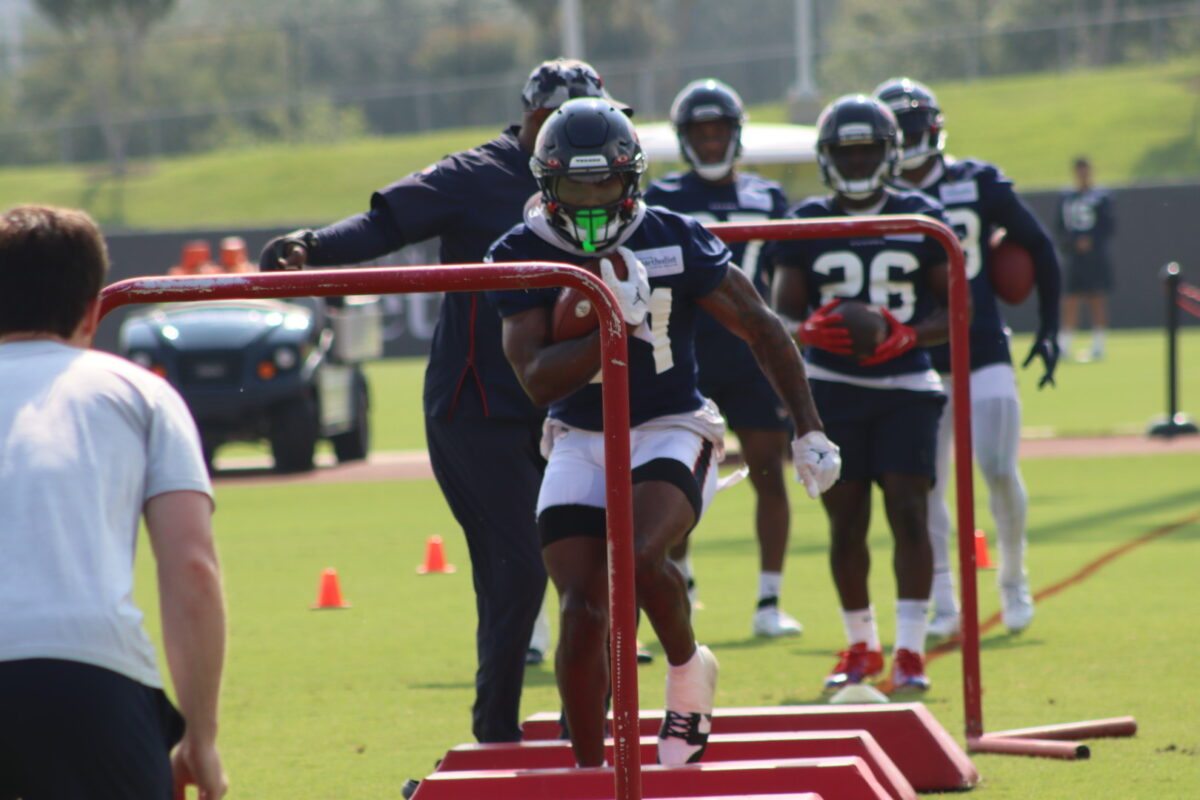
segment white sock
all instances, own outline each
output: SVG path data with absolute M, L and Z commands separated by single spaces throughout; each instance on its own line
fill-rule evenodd
M 761 571 L 759 577 L 759 592 L 758 596 L 760 600 L 773 597 L 778 598 L 781 590 L 782 576 L 782 572 L 775 572 Z
M 1094 355 L 1103 355 L 1105 344 L 1105 329 L 1100 327 L 1094 327 L 1092 333 L 1092 350 Z
M 926 600 L 898 599 L 896 607 L 896 635 L 894 650 L 905 649 L 917 654 L 923 654 L 924 643 L 926 635 L 928 610 L 929 604 Z
M 872 604 L 866 608 L 854 610 L 842 610 L 843 623 L 847 639 L 851 645 L 861 642 L 866 642 L 868 650 L 879 651 L 881 647 Z
M 953 570 L 934 571 L 931 598 L 935 612 L 943 614 L 958 613 L 958 604 Z
M 688 661 L 680 665 L 673 665 L 668 662 L 666 681 L 666 708 L 681 712 L 698 712 L 706 714 L 712 714 L 713 687 L 709 678 L 701 645 L 697 644 L 696 650 Z M 709 658 L 715 659 L 710 653 Z
M 1065 355 L 1069 353 L 1072 342 L 1072 334 L 1068 332 L 1060 332 L 1058 340 L 1060 352 Z

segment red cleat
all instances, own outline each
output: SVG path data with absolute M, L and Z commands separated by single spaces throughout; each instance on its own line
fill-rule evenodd
M 825 679 L 825 690 L 836 690 L 850 684 L 857 684 L 881 674 L 884 668 L 883 652 L 868 650 L 866 642 L 857 642 L 847 650 L 839 652 L 839 660 L 833 671 Z
M 925 673 L 923 655 L 905 649 L 898 649 L 894 655 L 892 675 L 893 690 L 911 690 L 924 691 L 930 688 L 931 683 Z

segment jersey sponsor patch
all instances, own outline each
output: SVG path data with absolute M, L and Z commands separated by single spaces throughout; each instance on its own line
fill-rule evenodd
M 677 245 L 636 251 L 635 255 L 646 266 L 648 277 L 660 277 L 677 274 L 681 274 L 684 270 L 684 261 L 681 247 Z
M 943 183 L 939 188 L 939 198 L 942 203 L 947 205 L 954 204 L 973 203 L 979 199 L 978 187 L 974 180 L 951 182 Z
M 766 212 L 770 212 L 773 206 L 770 194 L 757 188 L 745 187 L 739 187 L 737 191 L 738 203 L 743 210 L 760 210 Z

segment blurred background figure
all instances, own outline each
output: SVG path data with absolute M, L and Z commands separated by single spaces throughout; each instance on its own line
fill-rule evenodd
M 1109 246 L 1115 227 L 1113 203 L 1109 192 L 1093 184 L 1091 165 L 1087 157 L 1075 158 L 1073 166 L 1076 187 L 1062 191 L 1058 208 L 1058 230 L 1066 264 L 1066 293 L 1063 311 L 1063 330 L 1060 350 L 1069 354 L 1072 337 L 1078 326 L 1080 305 L 1085 304 L 1088 310 L 1092 331 L 1091 351 L 1080 353 L 1079 361 L 1101 360 L 1104 356 L 1105 334 L 1108 322 L 1107 297 L 1112 291 L 1113 282 Z
M 789 532 L 790 510 L 783 469 L 792 424 L 776 393 L 760 369 L 747 344 L 701 310 L 698 318 L 695 347 L 699 368 L 700 392 L 715 401 L 737 438 L 756 495 L 755 526 L 760 555 L 758 597 L 751 630 L 757 636 L 775 637 L 800 634 L 803 626 L 780 608 L 782 574 Z M 671 118 L 688 171 L 670 174 L 650 185 L 643 196 L 649 205 L 660 205 L 704 222 L 751 222 L 785 217 L 788 203 L 778 183 L 737 169 L 745 113 L 741 98 L 733 88 L 715 79 L 700 79 L 685 86 L 672 103 Z M 731 244 L 734 262 L 746 273 L 764 298 L 771 278 L 760 266 L 761 241 Z M 687 579 L 692 603 L 697 602 L 686 539 L 672 557 Z
M 181 251 L 180 263 L 169 267 L 168 274 L 173 276 L 213 274 L 222 272 L 220 267 L 212 261 L 212 252 L 208 241 L 197 239 L 185 242 Z
M 248 259 L 246 242 L 239 236 L 229 236 L 223 238 L 220 243 L 219 254 L 220 270 L 229 273 L 244 273 L 257 271 L 257 266 Z

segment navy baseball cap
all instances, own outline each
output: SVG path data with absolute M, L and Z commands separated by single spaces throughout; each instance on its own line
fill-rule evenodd
M 522 92 L 523 107 L 527 112 L 541 108 L 555 109 L 567 100 L 582 97 L 603 98 L 630 117 L 634 109 L 616 100 L 603 87 L 603 81 L 592 66 L 580 60 L 560 58 L 544 62 L 532 70 Z

